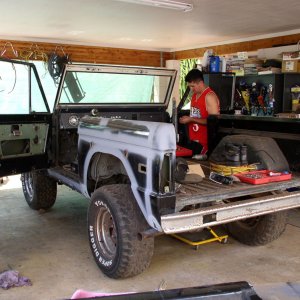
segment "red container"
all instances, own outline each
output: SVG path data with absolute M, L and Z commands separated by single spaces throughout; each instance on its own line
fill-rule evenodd
M 246 172 L 234 174 L 234 176 L 238 177 L 242 182 L 253 184 L 263 184 L 271 182 L 283 181 L 288 180 L 292 178 L 292 176 L 289 172 L 288 174 L 284 173 L 267 170 L 258 170 L 260 171 L 256 171 Z
M 176 152 L 176 156 L 179 157 L 192 156 L 192 150 L 179 146 L 177 146 Z

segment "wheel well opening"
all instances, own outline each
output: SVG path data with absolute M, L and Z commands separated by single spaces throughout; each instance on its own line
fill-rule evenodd
M 130 184 L 130 180 L 126 170 L 123 164 L 120 159 L 110 154 L 104 153 L 97 153 L 93 155 L 93 156 L 90 162 L 87 179 L 88 191 L 90 195 L 93 191 L 102 186 L 112 184 L 116 184 L 121 183 Z

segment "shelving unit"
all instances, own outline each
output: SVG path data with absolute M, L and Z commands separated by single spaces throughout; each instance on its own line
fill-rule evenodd
M 266 74 L 262 75 L 252 75 L 238 76 L 236 80 L 237 87 L 241 80 L 243 80 L 249 85 L 251 85 L 254 81 L 259 86 L 263 85 L 265 86 L 269 86 L 267 85 L 272 84 L 273 88 L 274 100 L 275 98 L 274 107 L 274 114 L 282 112 L 283 108 L 283 79 L 285 74 Z
M 292 109 L 292 102 L 291 87 L 296 85 L 300 85 L 300 73 L 286 73 L 284 74 L 283 91 L 283 112 L 290 112 Z
M 270 74 L 254 75 L 236 76 L 229 73 L 207 73 L 203 75 L 205 84 L 211 87 L 215 92 L 218 96 L 220 100 L 220 105 L 221 113 L 228 113 L 233 107 L 233 99 L 232 94 L 235 91 L 234 86 L 238 86 L 242 79 L 247 83 L 245 84 L 251 85 L 254 81 L 258 86 L 267 86 L 272 83 L 275 102 L 274 103 L 274 114 L 285 112 L 291 112 L 292 108 L 292 102 L 291 87 L 296 85 L 300 85 L 300 73 L 286 73 L 276 74 L 278 73 Z

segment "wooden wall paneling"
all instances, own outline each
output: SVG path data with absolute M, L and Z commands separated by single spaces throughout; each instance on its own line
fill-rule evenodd
M 221 55 L 233 53 L 241 51 L 254 51 L 265 48 L 270 48 L 276 46 L 281 46 L 295 44 L 300 40 L 300 34 L 294 34 L 292 35 L 282 36 L 250 41 L 235 43 L 208 47 L 193 49 L 188 50 L 176 51 L 171 54 L 173 58 L 178 60 L 183 59 L 191 58 L 202 57 L 204 53 L 207 49 L 213 49 L 216 54 Z
M 244 42 L 221 45 L 194 49 L 170 52 L 166 52 L 143 50 L 139 50 L 119 48 L 101 47 L 81 45 L 61 44 L 50 43 L 7 40 L 0 40 L 0 54 L 7 43 L 6 50 L 4 56 L 11 58 L 15 58 L 14 54 L 9 44 L 9 42 L 18 53 L 27 52 L 31 49 L 39 49 L 49 55 L 57 49 L 58 54 L 62 55 L 61 48 L 62 48 L 66 54 L 69 54 L 72 61 L 75 62 L 106 64 L 134 65 L 156 67 L 165 66 L 165 61 L 174 59 L 178 60 L 183 59 L 201 57 L 207 49 L 212 49 L 219 55 L 228 54 L 243 51 L 255 51 L 259 49 L 272 47 L 277 45 L 284 46 L 282 45 L 296 44 L 300 39 L 300 34 L 295 34 L 293 35 L 283 36 Z
M 10 43 L 19 54 L 25 52 L 27 53 L 31 50 L 36 50 L 38 49 L 48 54 L 52 53 L 56 50 L 59 55 L 63 55 L 61 48 L 67 54 L 69 54 L 72 61 L 77 62 L 89 63 L 108 64 L 135 65 L 159 67 L 162 62 L 164 67 L 166 59 L 169 59 L 169 53 L 157 51 L 138 50 L 130 49 L 117 48 L 101 47 L 80 45 L 60 44 L 36 42 L 26 42 L 10 40 L 0 40 L 0 54 L 5 46 L 6 51 L 4 56 L 10 58 L 16 58 L 10 46 Z

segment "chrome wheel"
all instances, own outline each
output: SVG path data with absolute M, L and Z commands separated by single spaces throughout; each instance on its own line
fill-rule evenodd
M 106 259 L 112 259 L 114 258 L 116 254 L 117 244 L 117 232 L 115 223 L 113 217 L 110 212 L 106 207 L 101 207 L 98 214 L 97 219 L 96 227 L 97 233 L 97 237 L 99 245 L 101 249 L 101 252 L 105 255 Z
M 154 244 L 154 238 L 140 239 L 139 233 L 149 229 L 149 225 L 147 224 L 133 195 L 130 185 L 126 184 L 113 184 L 98 188 L 92 195 L 88 211 L 88 233 L 91 250 L 95 260 L 100 269 L 108 276 L 112 278 L 125 278 L 137 275 L 149 266 L 153 254 Z

